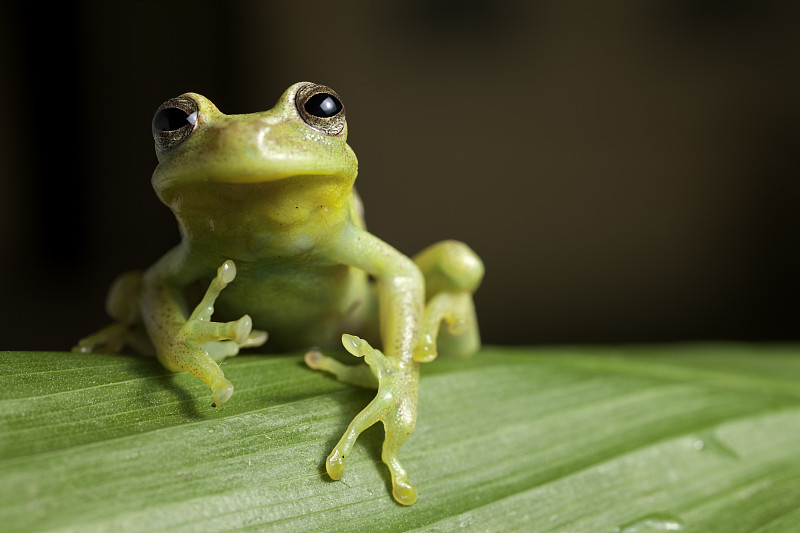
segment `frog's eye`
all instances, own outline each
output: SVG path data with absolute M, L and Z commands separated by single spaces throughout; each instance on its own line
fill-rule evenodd
M 163 151 L 170 150 L 181 143 L 190 136 L 197 123 L 198 111 L 198 104 L 190 98 L 182 96 L 165 101 L 156 111 L 152 121 L 152 132 L 154 140 L 158 148 Z
M 298 113 L 308 125 L 329 135 L 339 135 L 345 128 L 345 114 L 344 107 L 335 91 L 323 85 L 308 84 L 298 89 L 295 98 L 295 102 Z

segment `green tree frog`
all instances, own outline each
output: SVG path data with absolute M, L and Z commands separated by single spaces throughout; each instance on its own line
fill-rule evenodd
M 155 112 L 152 128 L 159 163 L 151 179 L 155 192 L 177 217 L 182 241 L 144 272 L 125 273 L 113 283 L 106 306 L 115 323 L 79 341 L 74 350 L 117 352 L 126 344 L 143 353 L 154 354 L 168 370 L 189 372 L 210 386 L 214 406 L 228 402 L 234 390 L 218 364 L 243 348 L 260 346 L 268 340 L 272 350 L 310 349 L 304 359 L 309 368 L 327 371 L 342 381 L 377 389 L 377 396 L 355 417 L 327 459 L 325 468 L 333 480 L 342 477 L 345 461 L 361 432 L 380 420 L 386 431 L 381 457 L 390 470 L 394 497 L 400 504 L 413 504 L 417 497 L 397 454 L 415 424 L 420 362 L 432 361 L 438 354 L 468 355 L 478 349 L 480 343 L 472 296 L 485 272 L 480 258 L 462 242 L 446 241 L 432 245 L 411 259 L 365 230 L 361 202 L 354 188 L 358 160 L 348 145 L 344 106 L 335 91 L 322 85 L 302 81 L 289 87 L 271 110 L 253 114 L 225 115 L 207 98 L 191 92 L 166 101 Z M 319 351 L 340 344 L 367 364 L 345 365 Z

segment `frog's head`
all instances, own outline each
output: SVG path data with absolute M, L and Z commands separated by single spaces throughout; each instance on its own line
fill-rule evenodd
M 208 99 L 196 93 L 186 93 L 163 103 L 154 114 L 152 129 L 159 163 L 152 178 L 154 188 L 161 199 L 169 205 L 175 196 L 180 197 L 185 189 L 196 189 L 199 183 L 236 184 L 262 184 L 296 178 L 305 181 L 325 177 L 333 187 L 351 189 L 357 173 L 357 158 L 346 142 L 347 130 L 344 108 L 338 95 L 329 87 L 300 81 L 286 90 L 272 109 L 263 112 L 243 115 L 225 115 Z

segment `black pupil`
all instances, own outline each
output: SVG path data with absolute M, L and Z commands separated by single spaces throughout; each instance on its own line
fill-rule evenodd
M 304 106 L 305 110 L 311 115 L 324 118 L 328 118 L 333 116 L 340 112 L 342 108 L 342 104 L 332 95 L 325 93 L 317 93 L 308 99 Z
M 153 120 L 153 129 L 157 131 L 174 131 L 190 123 L 187 119 L 189 115 L 181 109 L 175 108 L 165 108 L 157 113 Z

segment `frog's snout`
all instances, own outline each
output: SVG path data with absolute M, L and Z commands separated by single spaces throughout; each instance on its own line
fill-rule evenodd
M 276 153 L 277 140 L 275 138 L 274 123 L 265 119 L 258 119 L 245 121 L 234 121 L 214 127 L 215 147 L 219 154 L 227 154 L 250 155 L 255 157 L 264 158 Z

